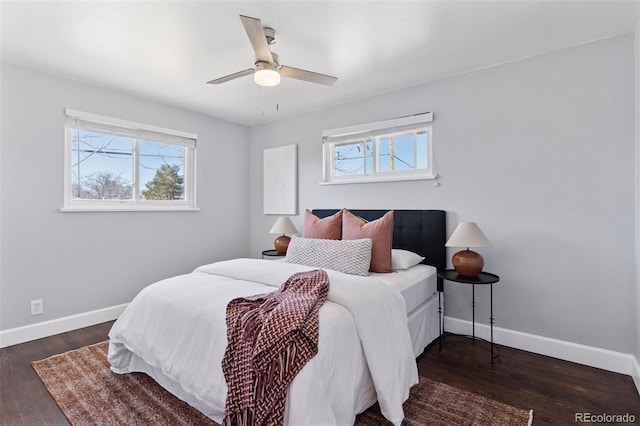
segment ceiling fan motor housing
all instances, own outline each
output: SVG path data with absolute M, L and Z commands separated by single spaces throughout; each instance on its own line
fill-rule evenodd
M 278 72 L 278 67 L 277 63 L 275 64 L 270 63 L 265 61 L 257 61 L 255 64 L 255 71 L 266 70 L 270 70 Z
M 263 27 L 263 28 L 267 43 L 270 45 L 274 44 L 275 42 L 276 33 L 274 29 L 270 27 Z

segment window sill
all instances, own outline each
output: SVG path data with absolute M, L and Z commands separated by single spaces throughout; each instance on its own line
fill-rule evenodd
M 189 212 L 200 211 L 199 207 L 179 206 L 90 206 L 68 206 L 60 208 L 60 212 L 66 213 L 89 212 L 175 212 L 180 211 Z
M 437 175 L 429 175 L 427 176 L 409 176 L 380 178 L 358 179 L 342 179 L 331 181 L 323 181 L 318 184 L 322 186 L 327 185 L 357 184 L 366 183 L 375 183 L 388 182 L 405 181 L 428 180 L 436 180 L 440 177 Z

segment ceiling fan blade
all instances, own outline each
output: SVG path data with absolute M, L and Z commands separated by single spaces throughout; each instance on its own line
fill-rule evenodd
M 241 77 L 251 74 L 252 74 L 256 71 L 252 68 L 244 70 L 222 77 L 212 80 L 207 82 L 207 84 L 218 84 L 222 83 Z
M 242 15 L 240 15 L 240 18 L 253 48 L 255 52 L 255 57 L 256 61 L 262 61 L 272 63 L 274 63 L 274 61 L 260 20 Z
M 280 69 L 280 75 L 283 77 L 291 78 L 305 81 L 320 84 L 327 86 L 331 86 L 337 81 L 337 77 L 327 75 L 305 70 L 300 69 L 283 65 Z

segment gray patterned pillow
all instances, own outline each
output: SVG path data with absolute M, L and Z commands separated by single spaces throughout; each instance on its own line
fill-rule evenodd
M 292 236 L 287 251 L 286 258 L 286 262 L 309 266 L 336 270 L 345 273 L 355 275 L 368 275 L 371 258 L 372 239 L 368 238 L 351 240 L 338 240 L 305 238 Z

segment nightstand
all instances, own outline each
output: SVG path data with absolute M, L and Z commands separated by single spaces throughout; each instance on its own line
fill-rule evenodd
M 499 355 L 494 356 L 493 329 L 494 320 L 493 315 L 493 284 L 499 282 L 500 279 L 497 275 L 485 272 L 481 272 L 477 275 L 473 277 L 467 277 L 459 275 L 455 270 L 452 269 L 438 272 L 438 277 L 442 279 L 442 291 L 444 291 L 444 280 L 465 284 L 472 284 L 472 339 L 476 341 L 475 332 L 475 285 L 490 285 L 490 319 L 491 339 L 490 343 L 491 347 L 491 364 L 494 364 L 494 359 L 498 357 Z M 442 317 L 440 314 L 440 349 L 442 345 Z M 442 309 L 439 305 L 439 311 Z
M 278 259 L 286 256 L 286 253 L 278 253 L 278 251 L 274 249 L 270 249 L 272 250 L 266 250 L 262 251 L 262 259 L 272 260 L 276 260 Z

